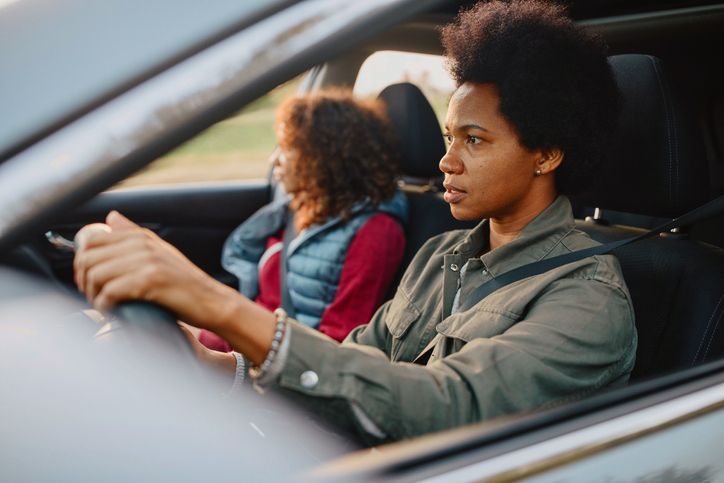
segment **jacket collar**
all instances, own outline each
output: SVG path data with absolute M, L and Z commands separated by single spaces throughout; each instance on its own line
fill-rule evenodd
M 575 222 L 569 200 L 565 195 L 558 195 L 556 199 L 518 234 L 514 240 L 483 255 L 481 259 L 489 272 L 494 277 L 513 269 L 545 258 L 550 252 L 554 250 L 569 233 L 575 229 Z M 489 220 L 485 219 L 470 232 L 462 242 L 455 247 L 453 253 L 461 255 L 465 260 L 476 257 L 489 244 Z
M 369 198 L 354 204 L 350 212 L 353 217 L 364 212 L 381 212 L 389 214 L 397 218 L 403 226 L 407 224 L 408 216 L 408 201 L 404 194 L 398 189 L 392 197 L 381 201 L 376 208 L 372 208 Z M 343 223 L 342 218 L 338 216 L 329 219 L 324 223 L 320 225 L 313 225 L 306 229 L 301 231 L 290 243 L 287 252 L 291 254 L 306 241 L 310 239 L 319 233 L 330 229 Z

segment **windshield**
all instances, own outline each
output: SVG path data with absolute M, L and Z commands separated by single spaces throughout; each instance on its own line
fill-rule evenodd
M 146 74 L 183 56 L 206 41 L 233 30 L 247 20 L 290 2 L 286 0 L 212 0 L 204 2 L 184 2 L 184 8 L 178 8 L 177 2 L 133 0 L 99 2 L 88 0 L 21 0 L 0 3 L 0 63 L 3 73 L 0 78 L 0 153 L 5 153 L 24 141 L 113 92 L 128 86 Z

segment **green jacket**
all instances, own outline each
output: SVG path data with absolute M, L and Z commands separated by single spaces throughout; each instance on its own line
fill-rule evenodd
M 355 329 L 342 344 L 300 324 L 292 322 L 285 337 L 291 337 L 286 362 L 276 384 L 293 399 L 337 423 L 360 434 L 370 445 L 397 440 L 524 410 L 531 410 L 576 399 L 606 388 L 626 385 L 634 363 L 637 341 L 632 303 L 617 260 L 613 255 L 591 257 L 515 283 L 498 290 L 467 311 L 450 315 L 462 266 L 468 261 L 460 295 L 461 302 L 479 285 L 497 275 L 529 263 L 598 245 L 585 234 L 576 230 L 568 198 L 561 196 L 519 233 L 515 240 L 475 259 L 488 243 L 488 221 L 484 221 L 472 230 L 454 231 L 432 238 L 422 247 L 405 273 L 394 298 L 380 308 L 368 325 Z M 438 333 L 442 335 L 426 365 L 412 363 Z

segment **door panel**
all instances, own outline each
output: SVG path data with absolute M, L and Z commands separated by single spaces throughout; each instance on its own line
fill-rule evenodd
M 162 187 L 158 186 L 126 189 L 101 193 L 79 208 L 56 220 L 51 229 L 55 233 L 70 240 L 81 227 L 89 223 L 102 222 L 109 211 L 116 210 L 141 225 L 153 230 L 165 240 L 175 246 L 193 262 L 215 278 L 231 286 L 236 286 L 236 279 L 220 266 L 220 256 L 223 243 L 231 231 L 270 200 L 270 184 L 265 180 L 249 181 L 223 182 Z M 72 251 L 64 251 L 51 245 L 43 234 L 38 234 L 31 244 L 48 260 L 55 275 L 63 282 L 73 284 Z
M 595 483 L 613 482 L 617 483 L 632 482 L 650 483 L 657 482 L 687 482 L 702 483 L 723 480 L 723 469 L 724 447 L 721 442 L 721 434 L 720 429 L 724 423 L 724 411 L 720 410 L 651 434 L 628 443 L 557 468 L 525 480 L 528 483 L 560 483 L 588 481 Z

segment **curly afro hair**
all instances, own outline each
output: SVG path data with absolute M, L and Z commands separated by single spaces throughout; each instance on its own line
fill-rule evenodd
M 456 21 L 442 29 L 442 40 L 446 53 L 447 68 L 458 86 L 467 82 L 495 84 L 501 101 L 500 111 L 517 129 L 521 145 L 530 150 L 557 147 L 565 153 L 564 160 L 556 171 L 556 187 L 559 192 L 574 196 L 600 175 L 621 104 L 620 94 L 606 56 L 606 46 L 600 37 L 572 22 L 563 6 L 536 0 L 513 0 L 506 2 L 497 0 L 487 3 L 479 3 L 470 9 L 460 13 Z
M 399 174 L 400 154 L 396 136 L 387 118 L 383 101 L 355 99 L 350 90 L 335 89 L 291 97 L 282 102 L 276 111 L 276 126 L 281 135 L 278 141 L 281 148 L 298 150 L 299 156 L 294 167 L 294 172 L 302 188 L 293 201 L 292 208 L 297 209 L 296 225 L 300 228 L 306 228 L 315 223 L 324 223 L 329 217 L 340 216 L 345 220 L 350 219 L 350 210 L 356 202 L 368 199 L 374 207 L 382 200 L 391 197 L 397 189 L 397 178 Z

